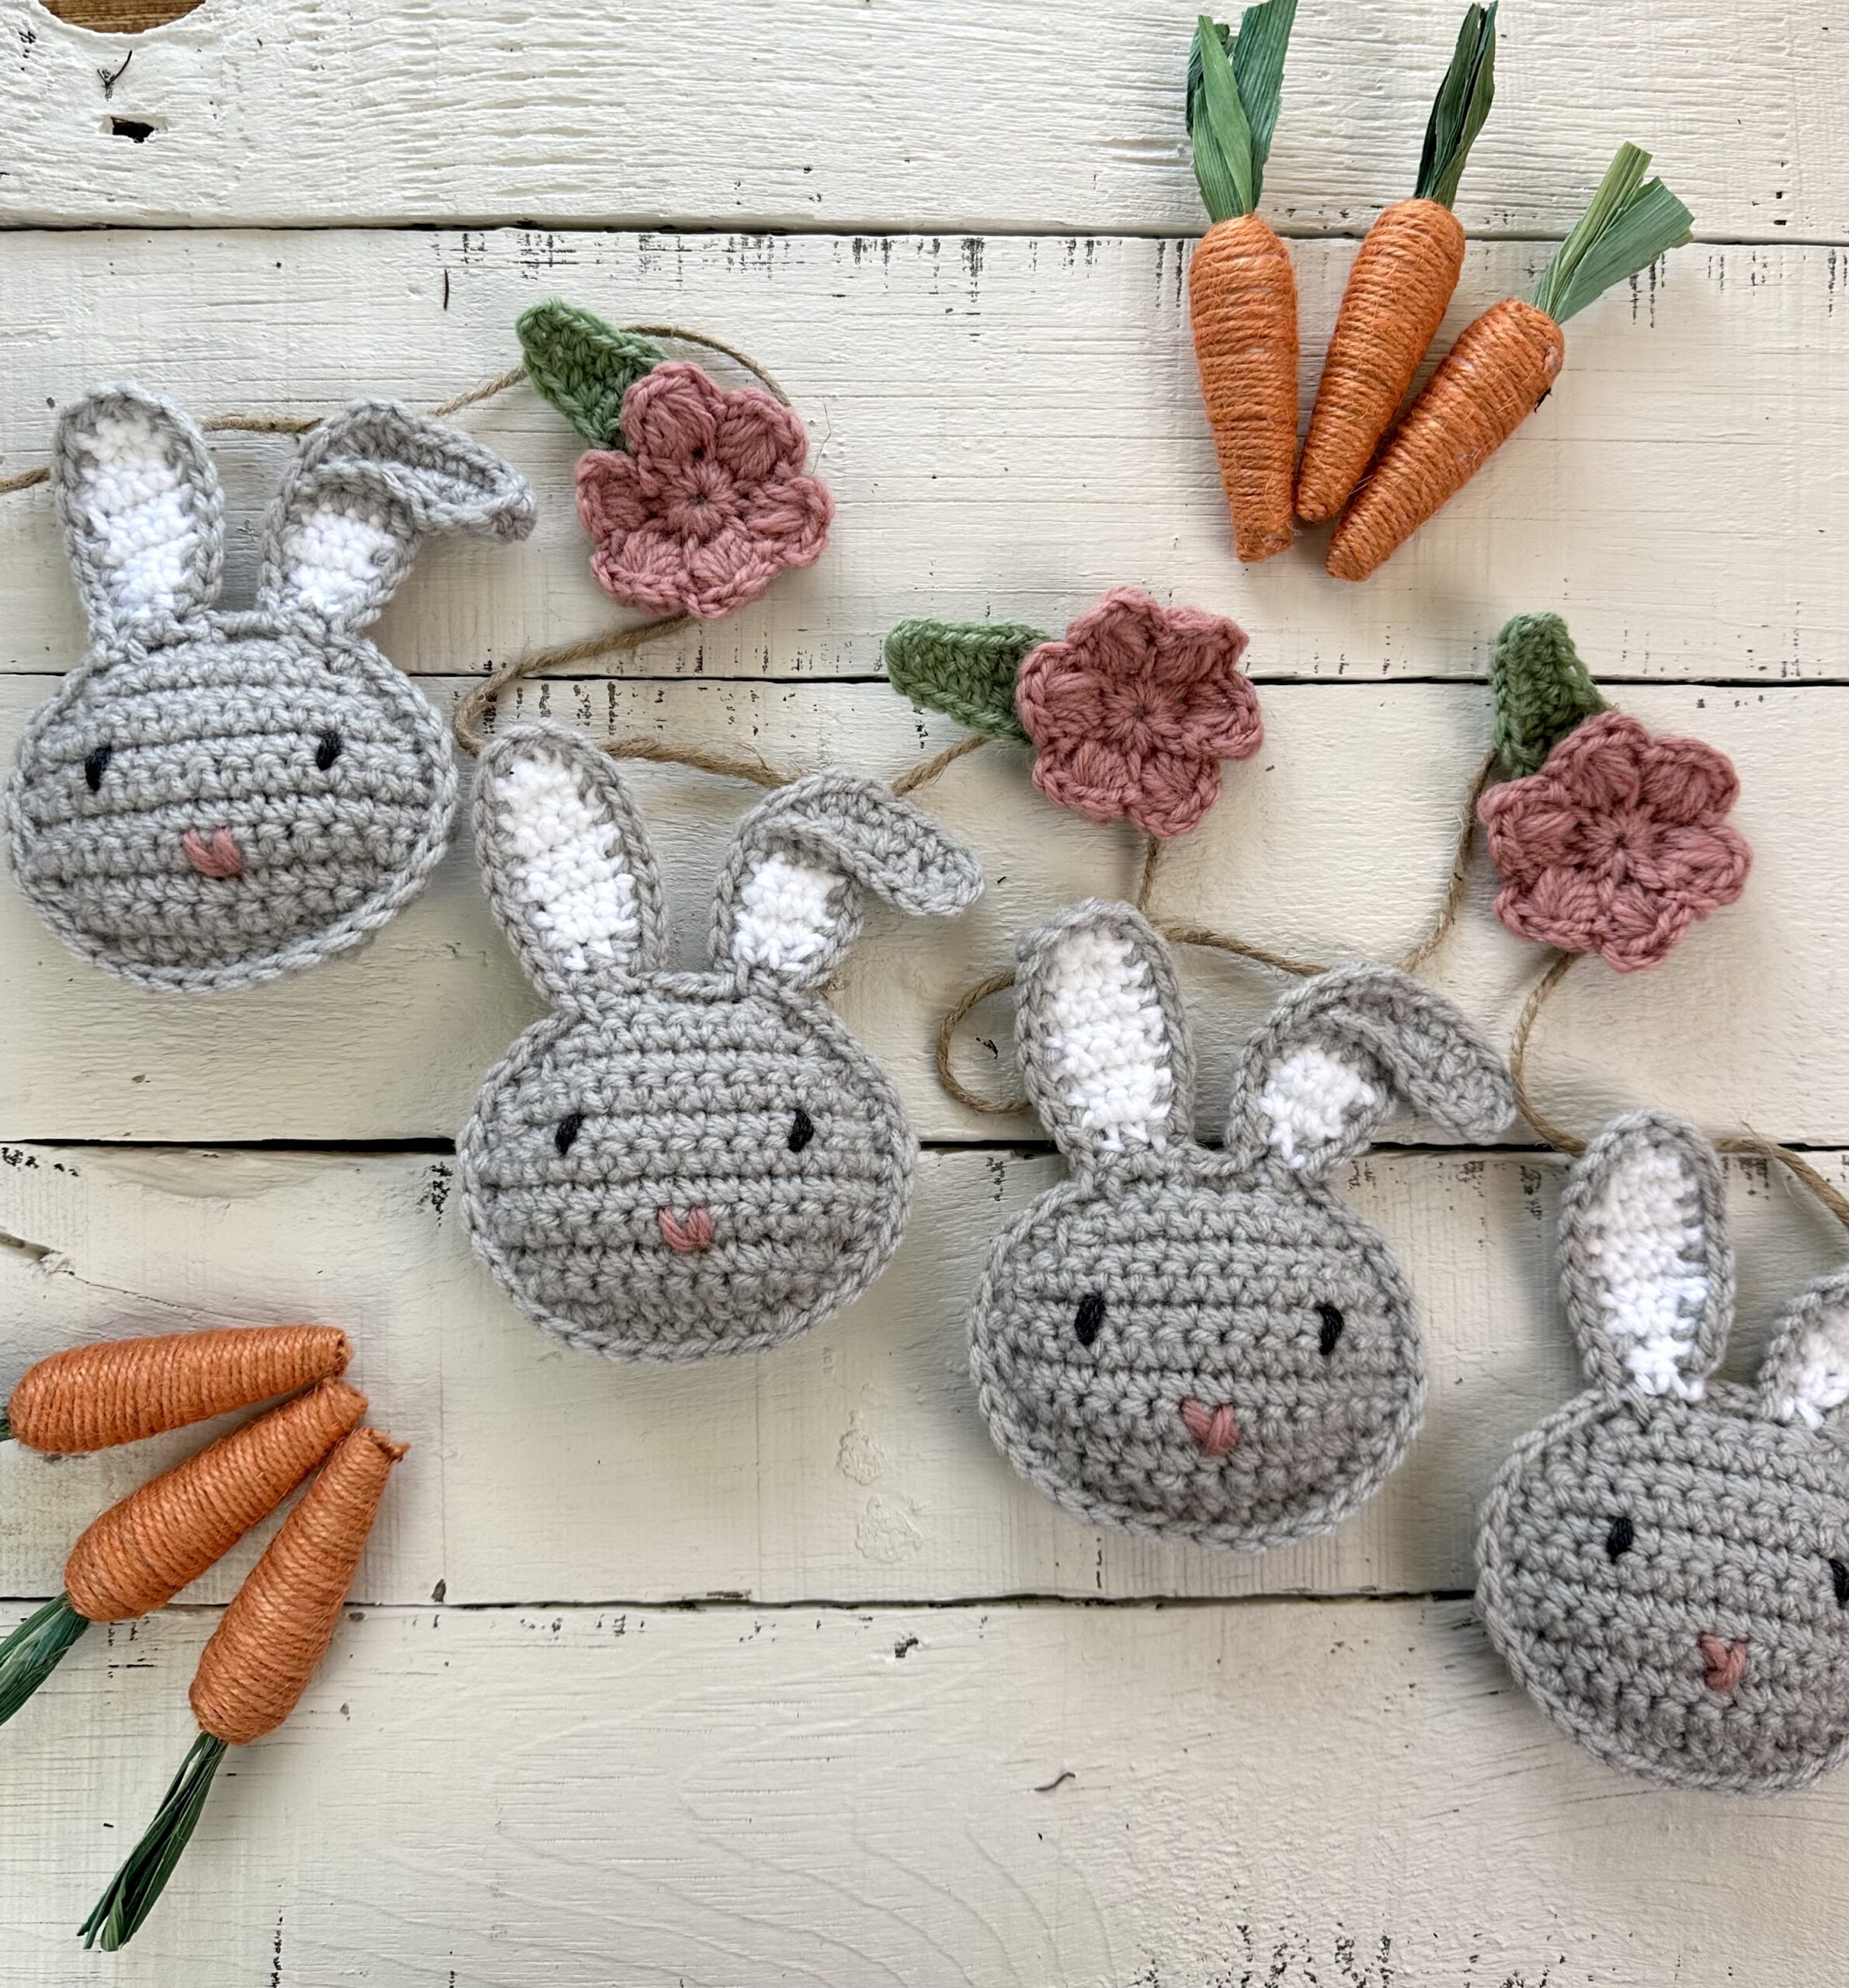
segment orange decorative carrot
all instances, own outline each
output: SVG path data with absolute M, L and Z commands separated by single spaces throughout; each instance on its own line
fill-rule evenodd
M 299 1389 L 346 1370 L 351 1353 L 345 1333 L 332 1326 L 287 1326 L 217 1329 L 139 1338 L 71 1348 L 39 1361 L 23 1376 L 0 1416 L 0 1441 L 10 1437 L 37 1451 L 60 1455 L 82 1454 L 134 1441 Z
M 262 1737 L 288 1718 L 330 1643 L 345 1596 L 370 1531 L 390 1471 L 405 1451 L 376 1429 L 360 1429 L 342 1443 L 283 1525 L 228 1608 L 202 1654 L 189 1697 L 202 1730 L 150 1826 L 81 1930 L 85 1942 L 113 1951 L 130 1939 L 157 1900 L 194 1828 L 226 1748 Z
M 1544 271 L 1531 302 L 1509 297 L 1468 325 L 1397 429 L 1332 539 L 1326 564 L 1333 576 L 1355 581 L 1367 578 L 1466 483 L 1548 394 L 1566 356 L 1562 324 L 1611 286 L 1636 274 L 1664 252 L 1689 238 L 1692 217 L 1659 179 L 1643 183 L 1649 155 L 1628 144 L 1621 147 L 1587 210 Z
M 1281 239 L 1255 212 L 1277 113 L 1283 67 L 1297 0 L 1265 0 L 1243 12 L 1238 33 L 1200 16 L 1189 61 L 1186 108 L 1195 172 L 1211 223 L 1190 262 L 1190 312 L 1201 384 L 1232 520 L 1236 556 L 1248 562 L 1269 558 L 1290 544 L 1298 409 L 1297 297 L 1290 258 Z
M 1461 269 L 1465 236 L 1451 208 L 1469 150 L 1487 116 L 1493 97 L 1496 0 L 1487 7 L 1472 4 L 1466 12 L 1451 63 L 1428 121 L 1414 196 L 1385 208 L 1369 232 L 1351 269 L 1326 360 L 1297 478 L 1298 516 L 1313 523 L 1335 516 L 1359 483 L 1443 319 Z
M 30 1618 L 0 1646 L 0 1725 L 20 1708 L 92 1622 L 127 1621 L 159 1608 L 221 1557 L 243 1534 L 279 1505 L 365 1415 L 366 1399 L 342 1381 L 327 1379 L 284 1406 L 234 1431 L 121 1500 L 85 1530 L 66 1561 L 64 1594 Z

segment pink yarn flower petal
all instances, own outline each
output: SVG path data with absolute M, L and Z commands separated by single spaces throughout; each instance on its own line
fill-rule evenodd
M 1135 589 L 1114 589 L 1098 605 L 1069 624 L 1065 642 L 1082 655 L 1087 667 L 1120 679 L 1145 680 L 1156 667 L 1166 612 L 1150 596 Z
M 1183 835 L 1195 827 L 1219 797 L 1222 783 L 1218 761 L 1157 752 L 1144 762 L 1133 795 L 1125 808 L 1132 820 L 1152 835 L 1166 840 Z
M 1727 757 L 1703 740 L 1673 736 L 1653 739 L 1642 767 L 1641 801 L 1661 823 L 1676 827 L 1712 827 L 1722 822 L 1739 798 L 1738 777 Z
M 654 457 L 669 463 L 683 463 L 713 448 L 726 394 L 699 366 L 685 361 L 668 361 L 657 366 L 629 388 L 624 399 L 620 422 L 628 450 L 645 468 Z
M 1664 888 L 1672 890 L 1700 916 L 1736 901 L 1743 892 L 1751 864 L 1750 848 L 1740 832 L 1725 824 L 1712 828 L 1671 828 L 1663 832 L 1656 855 Z
M 1606 813 L 1636 805 L 1641 796 L 1644 763 L 1652 744 L 1648 732 L 1638 721 L 1616 711 L 1606 711 L 1584 721 L 1556 746 L 1534 780 L 1552 782 L 1561 798 L 1587 814 Z
M 718 414 L 713 450 L 744 482 L 767 484 L 782 472 L 800 473 L 807 451 L 806 435 L 800 418 L 764 391 L 741 388 L 726 394 Z
M 1192 748 L 1219 759 L 1244 759 L 1256 752 L 1263 743 L 1263 722 L 1256 690 L 1243 673 L 1196 686 L 1188 698 L 1185 723 Z
M 1107 823 L 1123 818 L 1135 775 L 1128 761 L 1111 748 L 1093 742 L 1072 758 L 1041 753 L 1031 772 L 1034 785 L 1049 799 L 1096 822 Z
M 575 491 L 580 518 L 592 539 L 600 543 L 616 535 L 641 527 L 649 513 L 638 485 L 638 467 L 632 458 L 622 451 L 590 450 L 581 456 L 575 474 Z

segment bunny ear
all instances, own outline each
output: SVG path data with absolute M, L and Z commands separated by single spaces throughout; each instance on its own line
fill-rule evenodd
M 874 780 L 829 770 L 812 775 L 775 791 L 743 818 L 718 883 L 711 934 L 712 958 L 720 968 L 766 971 L 793 988 L 816 988 L 824 984 L 858 935 L 860 888 L 912 916 L 951 916 L 974 902 L 983 888 L 980 867 L 974 855 L 925 814 Z
M 609 756 L 571 729 L 544 722 L 519 725 L 495 739 L 481 757 L 474 791 L 472 822 L 478 857 L 490 902 L 530 978 L 557 1003 L 570 1006 L 603 987 L 659 967 L 666 948 L 660 878 L 648 838 Z
M 1245 1052 L 1234 1086 L 1227 1137 L 1228 1150 L 1247 1166 L 1270 1157 L 1311 1178 L 1364 1149 L 1396 1097 L 1461 1138 L 1478 1143 L 1497 1135 L 1514 1115 L 1514 1095 L 1501 1060 L 1455 1006 L 1396 968 L 1357 964 L 1311 978 L 1281 1000 Z
M 273 613 L 308 610 L 346 630 L 361 628 L 376 618 L 407 574 L 419 537 L 446 531 L 488 532 L 507 540 L 525 537 L 535 520 L 534 503 L 527 481 L 493 454 L 456 429 L 388 401 L 356 402 L 311 430 L 281 486 L 266 521 L 256 593 L 259 608 Z
M 1822 1277 L 1806 1289 L 1781 1316 L 1760 1371 L 1759 1385 L 1763 1412 L 1778 1421 L 1800 1421 L 1814 1430 L 1849 1420 L 1836 1413 L 1849 1402 L 1849 1270 L 1839 1270 Z
M 186 620 L 210 606 L 216 599 L 222 565 L 224 497 L 200 430 L 179 408 L 130 384 L 96 391 L 61 412 L 54 431 L 50 474 L 74 575 L 92 630 L 99 636 Z
M 1692 1127 L 1665 1114 L 1641 1110 L 1615 1119 L 1594 1139 L 1571 1170 L 1559 1215 L 1562 1286 L 1566 1311 L 1590 1379 L 1611 1391 L 1700 1399 L 1707 1375 L 1719 1362 L 1734 1308 L 1735 1263 L 1726 1238 L 1724 1182 L 1712 1148 Z
M 1096 1161 L 1100 1156 L 1161 1149 L 1191 1135 L 1194 1080 L 1192 1048 L 1168 947 L 1140 913 L 1128 905 L 1090 899 L 1023 937 L 1018 948 L 1017 1052 L 1029 1098 L 1062 1152 L 1074 1162 Z

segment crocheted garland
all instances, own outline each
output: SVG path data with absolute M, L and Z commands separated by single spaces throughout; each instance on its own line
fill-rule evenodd
M 1593 1142 L 1571 1173 L 1559 1218 L 1562 1291 L 1590 1386 L 1519 1443 L 1500 1474 L 1481 1516 L 1478 1607 L 1493 1641 L 1518 1680 L 1557 1726 L 1611 1765 L 1676 1786 L 1763 1793 L 1802 1785 L 1849 1755 L 1849 1270 L 1834 1271 L 1808 1288 L 1785 1312 L 1753 1385 L 1714 1381 L 1734 1311 L 1734 1264 L 1726 1232 L 1723 1184 L 1712 1149 L 1691 1126 L 1653 1112 L 1617 1118 Z
M 1516 934 L 1576 954 L 1595 951 L 1621 973 L 1659 965 L 1694 921 L 1740 897 L 1751 864 L 1746 839 L 1725 821 L 1740 791 L 1732 763 L 1715 747 L 1695 739 L 1654 737 L 1636 720 L 1607 707 L 1576 654 L 1563 621 L 1552 613 L 1514 617 L 1501 631 L 1492 666 L 1495 754 L 1504 780 L 1484 791 L 1476 805 L 1503 885 L 1494 903 L 1497 916 Z
M 822 987 L 857 935 L 861 890 L 911 915 L 951 916 L 973 902 L 983 886 L 977 859 L 919 811 L 874 781 L 840 771 L 817 772 L 776 790 L 744 817 L 718 882 L 708 972 L 669 969 L 656 861 L 624 783 L 607 754 L 568 728 L 540 722 L 511 728 L 481 758 L 474 804 L 474 837 L 488 898 L 524 968 L 555 1011 L 527 1030 L 487 1079 L 458 1145 L 465 1220 L 478 1255 L 523 1312 L 569 1344 L 611 1355 L 677 1361 L 776 1346 L 832 1315 L 871 1284 L 896 1248 L 908 1211 L 916 1143 L 890 1080 L 822 999 Z
M 973 1306 L 970 1358 L 982 1410 L 996 1445 L 1023 1476 L 1083 1521 L 1254 1552 L 1328 1530 L 1375 1490 L 1402 1457 L 1423 1414 L 1423 1351 L 1412 1295 L 1382 1236 L 1322 1184 L 1331 1167 L 1362 1151 L 1396 1096 L 1475 1142 L 1493 1137 L 1514 1112 L 1508 1081 L 1493 1053 L 1452 1006 L 1394 968 L 1361 964 L 1324 973 L 1288 993 L 1246 1048 L 1233 1086 L 1224 1151 L 1207 1149 L 1194 1138 L 1193 1052 L 1167 945 L 1134 908 L 1090 900 L 1023 937 L 1019 950 L 1017 1051 L 1029 1096 L 1072 1170 L 997 1236 Z
M 466 435 L 386 401 L 357 401 L 309 432 L 268 513 L 253 610 L 219 608 L 224 525 L 221 489 L 199 429 L 177 407 L 134 384 L 96 390 L 61 414 L 50 476 L 92 638 L 82 661 L 30 723 L 5 790 L 5 822 L 16 877 L 47 923 L 77 956 L 150 988 L 204 992 L 247 985 L 308 967 L 360 943 L 417 893 L 447 846 L 456 790 L 444 728 L 427 700 L 361 634 L 398 589 L 421 537 L 463 530 L 519 539 L 534 521 L 525 480 Z
M 905 621 L 890 632 L 885 656 L 892 686 L 918 706 L 944 712 L 988 738 L 1031 741 L 1037 750 L 1031 777 L 1043 794 L 1097 822 L 1128 818 L 1151 835 L 1167 839 L 1191 830 L 1220 795 L 1220 760 L 1249 758 L 1263 741 L 1256 693 L 1239 666 L 1249 638 L 1235 622 L 1194 608 L 1166 609 L 1142 591 L 1123 587 L 1070 624 L 1062 641 L 1024 624 Z
M 530 381 L 592 446 L 579 462 L 575 485 L 579 514 L 593 542 L 592 570 L 600 585 L 617 601 L 657 613 L 715 619 L 759 596 L 784 568 L 812 565 L 825 546 L 834 507 L 826 485 L 804 471 L 808 441 L 801 419 L 778 398 L 756 388 L 724 389 L 693 363 L 673 360 L 647 335 L 612 327 L 591 313 L 554 298 L 530 308 L 516 326 Z

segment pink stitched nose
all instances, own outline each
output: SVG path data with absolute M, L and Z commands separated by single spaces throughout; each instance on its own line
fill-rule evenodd
M 704 1207 L 693 1207 L 687 1210 L 684 1221 L 677 1218 L 673 1209 L 663 1205 L 656 1210 L 657 1224 L 669 1248 L 676 1254 L 687 1255 L 704 1252 L 712 1246 L 714 1238 L 713 1221 L 708 1211 Z
M 1731 1694 L 1741 1684 L 1747 1664 L 1747 1645 L 1744 1641 L 1727 1640 L 1704 1632 L 1696 1639 L 1705 1667 L 1705 1683 L 1708 1689 L 1721 1694 Z
M 242 874 L 245 861 L 229 831 L 221 828 L 214 831 L 209 840 L 194 830 L 187 830 L 182 838 L 183 851 L 193 867 L 205 877 L 225 880 Z
M 1233 1408 L 1225 1402 L 1211 1409 L 1197 1399 L 1188 1398 L 1180 1403 L 1180 1416 L 1190 1432 L 1206 1455 L 1217 1458 L 1227 1454 L 1236 1444 L 1238 1434 Z

